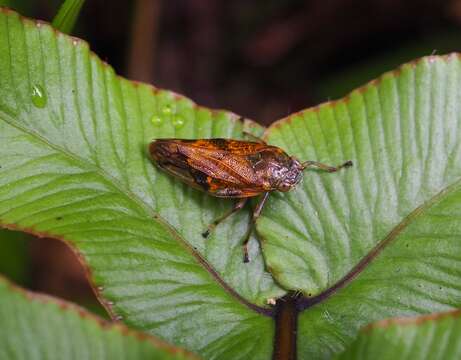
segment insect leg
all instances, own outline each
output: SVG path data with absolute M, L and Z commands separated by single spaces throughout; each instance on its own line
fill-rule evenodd
M 307 161 L 302 164 L 304 169 L 311 167 L 315 167 L 322 170 L 329 172 L 335 172 L 343 168 L 351 167 L 354 164 L 350 160 L 336 167 L 318 162 L 314 161 Z
M 249 132 L 245 131 L 243 131 L 243 135 L 247 136 L 247 137 L 256 142 L 262 144 L 266 145 L 266 142 L 260 138 L 254 135 Z
M 207 238 L 213 229 L 220 223 L 228 217 L 230 216 L 239 210 L 243 208 L 248 199 L 249 198 L 240 198 L 235 204 L 233 208 L 214 221 L 208 226 L 207 230 L 202 233 L 203 238 Z
M 269 192 L 265 192 L 255 208 L 253 212 L 253 218 L 252 216 L 253 222 L 257 220 L 261 213 L 265 203 L 269 195 Z
M 250 219 L 250 223 L 249 227 L 245 236 L 245 240 L 243 244 L 244 257 L 243 261 L 246 263 L 249 262 L 248 248 L 248 244 L 250 236 L 254 226 L 255 222 L 260 215 L 264 206 L 265 203 L 269 195 L 269 192 L 265 192 L 261 198 L 253 211 L 252 217 Z

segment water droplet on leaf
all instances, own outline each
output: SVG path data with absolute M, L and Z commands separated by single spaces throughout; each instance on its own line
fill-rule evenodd
M 179 116 L 175 116 L 172 121 L 174 127 L 179 128 L 183 126 L 185 122 L 184 118 L 183 118 Z
M 173 114 L 175 109 L 171 106 L 173 105 L 165 105 L 162 109 L 162 113 L 167 116 L 171 115 Z
M 39 108 L 43 108 L 46 106 L 47 102 L 47 96 L 45 90 L 40 85 L 36 84 L 32 87 L 31 97 L 32 101 L 32 102 L 35 106 Z
M 153 125 L 158 126 L 162 124 L 163 120 L 160 116 L 156 115 L 154 115 L 151 117 L 151 121 Z

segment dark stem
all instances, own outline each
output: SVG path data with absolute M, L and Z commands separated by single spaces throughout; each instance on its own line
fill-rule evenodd
M 296 305 L 297 298 L 293 294 L 289 294 L 277 301 L 276 314 L 276 325 L 275 334 L 274 351 L 273 360 L 296 360 L 296 343 L 297 321 L 298 313 Z
M 159 58 L 156 53 L 159 21 L 161 18 L 161 0 L 137 0 L 132 23 L 130 47 L 127 60 L 128 66 L 127 72 L 130 79 L 152 83 L 154 79 L 154 66 L 155 58 Z

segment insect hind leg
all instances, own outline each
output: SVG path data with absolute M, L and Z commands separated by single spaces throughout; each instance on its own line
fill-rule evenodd
M 220 217 L 213 221 L 208 227 L 202 234 L 203 238 L 207 238 L 210 234 L 216 227 L 218 225 L 223 221 L 230 216 L 243 208 L 246 203 L 248 199 L 249 198 L 240 198 L 229 211 L 225 213 Z
M 248 243 L 256 221 L 260 215 L 264 206 L 265 203 L 269 195 L 269 192 L 265 192 L 261 198 L 253 211 L 248 228 L 247 233 L 246 231 L 245 239 L 243 243 L 243 262 L 247 264 L 250 260 L 248 252 Z

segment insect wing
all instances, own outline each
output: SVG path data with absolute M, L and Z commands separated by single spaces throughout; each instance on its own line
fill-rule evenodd
M 215 196 L 224 197 L 249 197 L 259 195 L 263 190 L 248 157 L 267 147 L 266 145 L 257 143 L 223 139 L 197 140 L 161 139 L 150 144 L 150 152 L 152 157 L 161 168 L 192 186 L 206 191 Z

